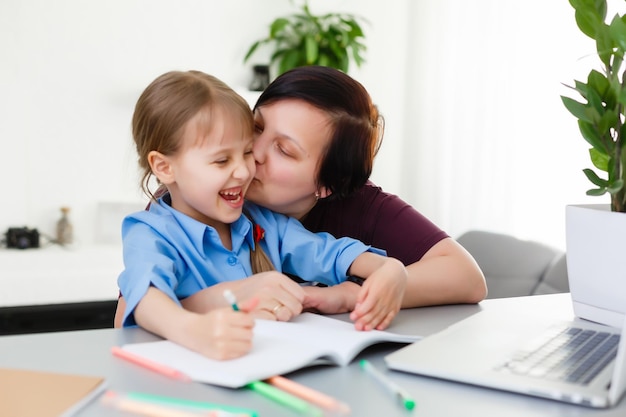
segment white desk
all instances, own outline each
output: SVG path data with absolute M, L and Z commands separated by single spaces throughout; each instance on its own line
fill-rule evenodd
M 382 345 L 367 349 L 348 367 L 314 367 L 291 373 L 288 377 L 313 388 L 333 395 L 352 406 L 354 417 L 435 416 L 503 416 L 510 417 L 549 416 L 580 417 L 584 416 L 615 417 L 626 415 L 626 401 L 622 400 L 617 408 L 606 410 L 598 410 L 515 394 L 385 370 L 383 357 L 398 348 L 397 345 Z M 103 329 L 95 330 L 0 337 L 0 366 L 106 376 L 111 389 L 122 391 L 136 391 L 241 406 L 257 410 L 261 417 L 279 417 L 298 416 L 294 412 L 251 391 L 227 389 L 203 384 L 178 382 L 113 357 L 110 352 L 110 346 L 133 342 L 156 340 L 155 336 L 140 329 Z M 573 317 L 568 294 L 487 300 L 478 305 L 457 305 L 403 310 L 389 329 L 401 333 L 428 335 L 484 309 L 493 309 L 505 314 L 512 309 L 543 310 L 555 318 Z M 409 392 L 417 401 L 416 409 L 411 412 L 402 409 L 378 383 L 364 374 L 357 364 L 359 358 L 366 358 Z M 78 414 L 84 417 L 123 416 L 94 402 Z

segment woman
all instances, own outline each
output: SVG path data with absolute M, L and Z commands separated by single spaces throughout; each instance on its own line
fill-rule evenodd
M 245 198 L 270 209 L 299 219 L 308 230 L 329 232 L 337 237 L 348 236 L 385 250 L 389 256 L 399 259 L 406 265 L 409 276 L 402 307 L 458 303 L 476 303 L 485 298 L 487 291 L 483 274 L 469 253 L 439 228 L 396 196 L 385 193 L 368 180 L 383 133 L 382 119 L 364 87 L 345 73 L 326 67 L 300 67 L 283 74 L 271 83 L 258 100 L 254 109 L 256 134 L 254 154 L 257 165 L 255 178 Z M 350 311 L 357 287 L 349 282 L 330 288 L 306 288 L 307 296 L 304 307 L 331 313 Z

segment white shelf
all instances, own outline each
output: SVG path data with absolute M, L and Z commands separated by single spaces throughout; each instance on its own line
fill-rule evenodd
M 97 245 L 86 247 L 73 247 L 67 248 L 56 246 L 34 249 L 0 249 L 0 307 L 5 307 L 115 300 L 118 294 L 117 277 L 123 269 L 122 250 L 121 245 Z

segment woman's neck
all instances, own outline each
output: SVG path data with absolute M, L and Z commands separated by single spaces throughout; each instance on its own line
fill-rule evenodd
M 317 203 L 317 198 L 313 197 L 312 198 L 308 198 L 302 202 L 302 204 L 298 207 L 294 207 L 294 210 L 290 212 L 286 212 L 285 214 L 291 217 L 295 218 L 300 221 L 302 221 L 315 206 Z

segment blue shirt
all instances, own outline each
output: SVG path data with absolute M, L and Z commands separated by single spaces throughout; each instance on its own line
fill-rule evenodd
M 123 251 L 125 269 L 118 278 L 118 286 L 127 303 L 123 320 L 124 326 L 135 325 L 133 311 L 150 286 L 156 287 L 180 305 L 179 301 L 205 288 L 220 282 L 238 280 L 253 275 L 250 260 L 250 248 L 254 246 L 251 221 L 243 215 L 231 225 L 232 251 L 223 246 L 216 230 L 174 209 L 162 198 L 150 205 L 149 211 L 143 211 L 127 216 L 122 223 Z M 265 233 L 261 245 L 278 271 L 297 275 L 306 281 L 314 281 L 332 285 L 345 281 L 349 267 L 357 256 L 368 250 L 384 253 L 349 238 L 336 239 L 328 233 L 313 233 L 305 229 L 297 220 L 247 202 L 246 209 L 255 222 L 264 229 Z

